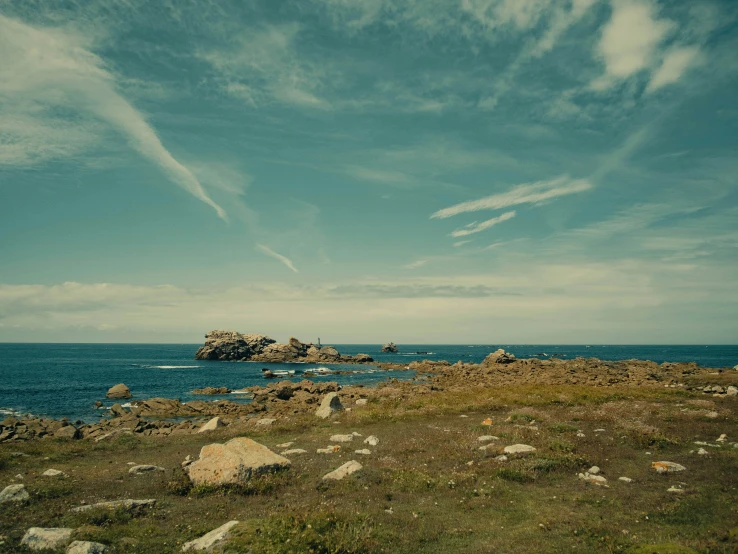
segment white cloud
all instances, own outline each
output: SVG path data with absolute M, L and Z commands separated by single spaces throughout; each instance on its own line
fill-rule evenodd
M 562 176 L 555 179 L 516 186 L 507 192 L 486 197 L 477 200 L 465 202 L 437 211 L 430 217 L 444 219 L 461 213 L 499 209 L 521 204 L 535 204 L 561 196 L 587 191 L 592 188 L 592 184 L 585 179 L 573 180 L 567 176 Z
M 416 269 L 423 266 L 427 264 L 429 260 L 425 259 L 421 259 L 414 262 L 409 263 L 403 266 L 403 269 L 410 269 L 408 270 Z
M 255 246 L 261 251 L 268 256 L 273 258 L 281 262 L 293 272 L 298 273 L 298 271 L 291 260 L 285 256 L 278 253 L 264 245 L 258 244 Z
M 687 47 L 676 47 L 667 52 L 660 67 L 653 74 L 646 91 L 652 92 L 670 84 L 676 83 L 689 68 L 693 66 L 698 62 L 700 54 L 700 49 L 695 46 L 689 46 Z
M 598 47 L 598 53 L 605 63 L 605 74 L 590 83 L 594 90 L 606 90 L 618 82 L 652 66 L 659 46 L 676 25 L 672 21 L 665 19 L 658 19 L 655 5 L 649 0 L 612 0 L 612 17 L 604 27 Z
M 226 212 L 209 197 L 195 176 L 164 147 L 155 131 L 135 108 L 117 92 L 115 78 L 105 67 L 104 62 L 92 52 L 85 38 L 59 28 L 38 28 L 0 15 L 0 86 L 0 94 L 3 99 L 1 117 L 32 118 L 39 121 L 35 127 L 42 129 L 54 124 L 45 123 L 46 109 L 58 107 L 72 109 L 105 122 L 122 134 L 134 149 L 155 163 L 178 185 L 203 202 L 215 209 L 219 217 L 227 221 Z M 52 148 L 60 142 L 30 131 L 23 135 L 19 142 L 11 143 L 10 148 L 15 154 L 0 156 L 5 161 L 26 163 L 32 158 L 54 157 L 70 153 L 68 148 Z M 28 152 L 24 155 L 18 153 L 19 148 Z
M 462 0 L 461 5 L 462 10 L 468 12 L 479 22 L 487 27 L 496 27 L 506 25 L 511 25 L 519 29 L 529 29 L 536 25 L 550 5 L 550 0 Z
M 463 241 L 458 241 L 453 244 L 454 247 L 457 248 L 469 243 L 473 241 L 470 240 L 461 240 Z
M 480 223 L 476 223 L 469 224 L 462 228 L 454 231 L 449 235 L 453 237 L 462 237 L 477 233 L 488 229 L 498 224 L 513 218 L 516 214 L 516 211 L 510 211 L 499 216 Z

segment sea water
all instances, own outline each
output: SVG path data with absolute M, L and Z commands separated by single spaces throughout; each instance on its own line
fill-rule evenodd
M 360 384 L 371 386 L 391 378 L 406 380 L 415 376 L 412 371 L 380 371 L 369 365 L 315 364 L 282 364 L 251 362 L 196 361 L 192 358 L 200 344 L 30 344 L 0 343 L 0 420 L 9 413 L 28 413 L 56 418 L 67 417 L 73 420 L 96 421 L 106 411 L 95 408 L 94 403 L 99 400 L 109 407 L 112 402 L 104 398 L 109 387 L 123 382 L 132 390 L 133 400 L 156 397 L 175 398 L 185 402 L 193 399 L 210 400 L 224 399 L 249 402 L 247 395 L 197 396 L 190 394 L 193 389 L 209 386 L 236 389 L 273 382 L 263 378 L 261 368 L 295 370 L 292 381 L 302 380 L 304 371 L 323 366 L 335 371 L 357 371 L 349 375 L 322 375 L 308 378 L 315 381 L 337 381 L 342 384 Z M 605 360 L 648 359 L 657 362 L 695 362 L 706 367 L 732 367 L 738 364 L 738 346 L 707 346 L 497 345 L 401 345 L 399 353 L 380 353 L 380 345 L 334 345 L 343 355 L 370 354 L 376 361 L 408 364 L 415 360 L 429 359 L 478 363 L 488 354 L 498 348 L 503 348 L 520 358 L 531 357 L 548 358 L 553 356 L 570 359 L 580 356 L 595 357 Z

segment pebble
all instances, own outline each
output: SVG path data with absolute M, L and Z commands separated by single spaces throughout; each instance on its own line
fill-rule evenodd
M 362 449 L 360 450 L 355 450 L 356 455 L 357 454 L 366 455 L 370 455 L 371 453 L 372 452 L 368 449 Z
M 275 447 L 282 448 L 288 448 L 294 444 L 294 441 L 290 441 L 292 442 L 287 442 L 275 445 L 277 446 Z
M 477 441 L 482 442 L 484 442 L 498 440 L 500 439 L 496 436 L 490 435 L 484 435 L 477 438 Z
M 335 453 L 339 451 L 341 447 L 338 445 L 334 445 L 332 446 L 328 446 L 327 448 L 317 449 L 316 453 L 321 454 L 330 454 Z
M 618 480 L 626 483 L 630 483 L 634 480 L 628 477 L 621 476 Z
M 362 465 L 358 462 L 353 460 L 347 462 L 335 470 L 327 474 L 323 478 L 323 480 L 341 480 L 346 477 L 362 469 Z
M 594 475 L 598 475 L 600 472 L 601 471 L 599 467 L 597 466 L 592 466 L 588 471 L 588 473 Z
M 351 434 L 339 434 L 331 436 L 329 440 L 332 442 L 351 442 L 353 439 L 355 437 Z
M 602 486 L 607 483 L 607 479 L 600 475 L 595 474 L 591 474 L 589 471 L 585 473 L 579 473 L 577 478 Z
M 298 449 L 292 449 L 284 451 L 280 454 L 283 456 L 293 455 L 304 454 L 308 452 L 306 450 L 297 448 Z
M 48 469 L 42 473 L 43 476 L 50 477 L 66 477 L 65 473 L 59 470 L 53 469 Z
M 604 432 L 607 430 L 603 429 L 595 429 L 594 431 L 595 433 Z

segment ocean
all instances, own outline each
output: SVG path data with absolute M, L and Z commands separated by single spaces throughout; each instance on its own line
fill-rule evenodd
M 0 420 L 7 414 L 16 413 L 94 422 L 106 412 L 94 407 L 94 402 L 100 399 L 107 407 L 113 403 L 104 397 L 110 386 L 123 382 L 130 387 L 134 400 L 156 397 L 177 398 L 184 402 L 194 399 L 249 401 L 238 394 L 212 397 L 193 396 L 191 390 L 208 386 L 223 386 L 234 389 L 269 383 L 262 376 L 261 369 L 296 369 L 295 381 L 303 379 L 301 373 L 309 369 L 323 366 L 333 370 L 361 371 L 352 375 L 330 375 L 310 378 L 371 386 L 391 378 L 406 380 L 415 376 L 411 371 L 373 371 L 372 366 L 329 364 L 285 364 L 197 361 L 192 358 L 200 344 L 36 344 L 0 343 Z M 706 346 L 540 345 L 399 345 L 400 352 L 393 354 L 381 354 L 379 345 L 334 345 L 344 355 L 368 354 L 380 362 L 408 363 L 423 359 L 473 362 L 478 363 L 489 353 L 501 347 L 521 358 L 558 356 L 567 360 L 582 356 L 607 360 L 646 359 L 658 362 L 696 362 L 702 366 L 717 368 L 732 367 L 738 364 L 738 346 Z

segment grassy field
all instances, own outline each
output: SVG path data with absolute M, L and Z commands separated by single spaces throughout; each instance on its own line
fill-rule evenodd
M 158 438 L 123 435 L 110 442 L 41 440 L 0 445 L 0 486 L 22 481 L 32 497 L 26 505 L 3 504 L 0 510 L 0 552 L 25 552 L 18 543 L 28 527 L 74 527 L 76 538 L 109 544 L 116 553 L 180 552 L 182 544 L 234 518 L 241 522 L 222 551 L 263 553 L 460 552 L 692 552 L 738 552 L 738 424 L 736 399 L 719 399 L 672 389 L 557 387 L 474 388 L 463 392 L 438 392 L 401 400 L 383 396 L 325 422 L 309 415 L 283 419 L 267 429 L 238 424 L 208 434 Z M 276 445 L 287 441 L 309 453 L 293 456 L 290 470 L 258 479 L 237 489 L 191 488 L 179 464 L 188 455 L 196 457 L 202 445 L 246 435 L 280 453 Z M 103 511 L 72 513 L 69 509 L 80 504 L 122 498 L 156 498 L 157 506 L 147 512 Z M 364 469 L 340 482 L 325 484 L 321 476 L 354 458 Z M 495 460 L 504 446 L 518 443 L 535 446 L 536 453 L 502 462 Z M 336 454 L 317 454 L 315 449 L 329 446 L 331 434 L 361 433 Z M 133 477 L 128 475 L 129 463 L 162 465 L 167 472 Z M 685 472 L 661 475 L 651 469 L 652 461 L 669 460 L 686 466 Z M 576 478 L 594 464 L 601 468 L 607 488 Z M 481 435 L 499 436 L 486 451 L 479 451 Z M 65 478 L 42 477 L 41 473 L 50 467 L 67 473 Z M 362 443 L 369 434 L 381 439 L 375 448 Z M 717 446 L 702 446 L 709 454 L 698 456 L 696 440 Z M 371 449 L 371 455 L 354 454 L 354 449 Z M 723 432 L 729 436 L 726 443 L 714 442 Z M 618 480 L 621 475 L 633 479 L 630 484 Z M 674 485 L 684 492 L 667 492 Z M 488 417 L 493 425 L 480 424 Z

